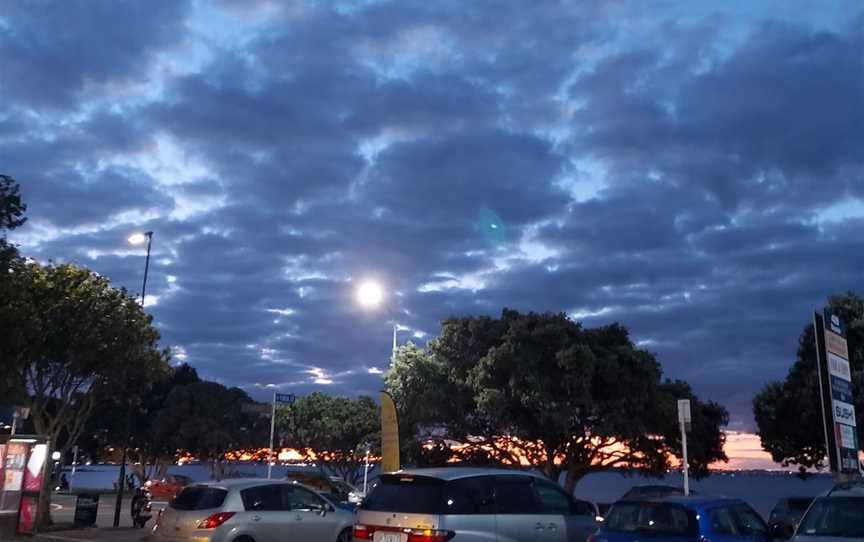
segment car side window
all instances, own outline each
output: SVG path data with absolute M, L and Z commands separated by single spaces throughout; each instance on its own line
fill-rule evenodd
M 241 491 L 241 497 L 246 511 L 275 511 L 284 510 L 281 486 L 276 484 L 247 488 Z
M 284 486 L 287 491 L 287 495 L 288 509 L 295 511 L 318 511 L 327 506 L 326 502 L 320 497 L 311 491 L 301 487 L 293 486 Z
M 564 491 L 560 489 L 557 485 L 543 481 L 538 480 L 533 484 L 537 495 L 539 507 L 539 513 L 544 514 L 567 515 L 571 515 L 571 500 Z
M 731 510 L 725 506 L 709 509 L 709 517 L 711 524 L 711 529 L 712 533 L 721 535 L 738 536 L 739 534 L 734 516 Z
M 767 534 L 768 530 L 767 527 L 759 515 L 749 506 L 743 503 L 739 503 L 732 507 L 735 514 L 737 528 L 742 535 L 746 535 Z
M 452 515 L 477 514 L 491 514 L 495 513 L 492 495 L 492 487 L 491 478 L 486 476 L 458 479 L 446 483 L 443 495 L 442 513 Z
M 538 507 L 534 497 L 534 492 L 532 488 L 531 478 L 524 476 L 513 476 L 499 476 L 495 478 L 494 489 L 496 506 L 498 514 L 534 514 L 538 513 Z

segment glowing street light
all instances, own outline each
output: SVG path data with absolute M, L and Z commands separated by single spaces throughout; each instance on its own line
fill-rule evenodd
M 141 244 L 148 240 L 149 236 L 153 234 L 150 232 L 146 233 L 138 232 L 129 236 L 128 241 L 130 244 L 137 245 Z
M 359 287 L 357 291 L 357 301 L 363 306 L 367 308 L 375 308 L 380 305 L 384 297 L 383 289 L 380 284 L 374 281 L 364 281 Z

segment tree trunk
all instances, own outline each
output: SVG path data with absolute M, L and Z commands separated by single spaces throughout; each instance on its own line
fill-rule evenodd
M 568 458 L 567 470 L 565 480 L 564 488 L 571 496 L 575 490 L 576 486 L 581 479 L 592 470 L 592 466 L 589 464 L 580 464 L 572 458 Z
M 42 487 L 39 496 L 37 517 L 38 519 L 37 530 L 42 530 L 42 528 L 50 526 L 53 522 L 51 516 L 51 500 L 53 485 L 52 468 L 51 470 L 52 462 L 51 456 L 52 452 L 51 441 L 49 441 L 47 446 L 46 457 L 46 464 L 43 470 L 44 475 L 42 481 Z

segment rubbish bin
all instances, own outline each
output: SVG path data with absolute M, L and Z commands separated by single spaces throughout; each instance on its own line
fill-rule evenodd
M 74 525 L 81 527 L 92 527 L 96 526 L 98 508 L 100 495 L 97 493 L 77 493 L 74 520 Z

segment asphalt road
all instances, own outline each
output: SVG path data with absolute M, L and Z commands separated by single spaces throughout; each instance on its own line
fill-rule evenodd
M 101 495 L 97 515 L 96 528 L 71 528 L 74 518 L 76 495 L 54 494 L 52 498 L 52 519 L 57 530 L 38 534 L 33 540 L 47 542 L 80 541 L 137 542 L 146 540 L 150 528 L 154 524 L 152 519 L 144 529 L 137 529 L 132 527 L 130 512 L 130 496 L 125 494 L 120 517 L 120 525 L 117 529 L 113 527 L 115 495 L 111 494 Z M 63 529 L 63 525 L 69 525 L 71 529 Z

